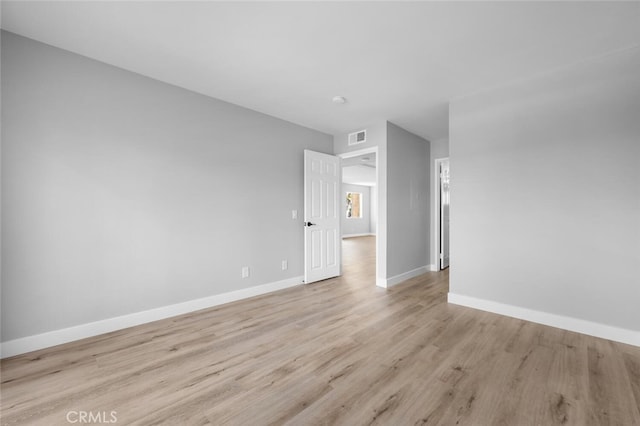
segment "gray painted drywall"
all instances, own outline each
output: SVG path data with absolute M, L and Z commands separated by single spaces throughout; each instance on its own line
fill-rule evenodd
M 430 142 L 430 155 L 432 160 L 441 158 L 445 158 L 449 156 L 449 138 L 446 138 L 435 141 Z
M 371 221 L 371 193 L 370 188 L 366 186 L 347 184 L 343 183 L 342 188 L 342 208 L 341 229 L 342 235 L 364 234 L 368 234 L 372 231 L 370 227 Z M 346 218 L 346 192 L 356 192 L 362 194 L 362 218 Z
M 13 339 L 303 275 L 303 229 L 301 225 L 303 204 L 303 149 L 332 153 L 332 136 L 172 86 L 9 33 L 2 32 L 2 341 Z M 240 271 L 243 265 L 251 266 L 251 278 L 240 279 Z M 287 258 L 289 270 L 281 271 L 281 261 Z M 299 220 L 290 219 L 293 208 L 299 211 Z
M 450 292 L 632 330 L 640 329 L 640 49 L 634 48 L 525 81 L 482 92 L 452 102 L 450 108 L 451 209 L 451 253 Z
M 429 169 L 430 147 L 429 142 L 389 122 L 387 128 L 387 279 L 425 266 L 429 264 L 429 224 L 430 220 L 429 203 Z

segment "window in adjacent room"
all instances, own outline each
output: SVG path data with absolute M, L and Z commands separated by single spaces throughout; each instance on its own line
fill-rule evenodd
M 354 192 L 346 192 L 346 218 L 362 218 L 362 194 Z

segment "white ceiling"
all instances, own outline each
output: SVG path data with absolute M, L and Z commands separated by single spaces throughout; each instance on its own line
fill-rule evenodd
M 2 1 L 2 27 L 7 30 L 185 88 L 332 134 L 348 132 L 385 118 L 427 139 L 435 140 L 448 136 L 448 100 L 477 90 L 528 77 L 610 52 L 640 45 L 640 2 L 276 2 L 60 2 Z M 343 95 L 350 101 L 341 107 L 330 103 L 333 96 Z
M 349 184 L 369 186 L 376 186 L 376 153 L 370 153 L 354 157 L 344 158 L 341 160 L 342 168 L 342 181 Z
M 371 152 L 373 153 L 364 154 L 354 157 L 342 158 L 341 163 L 344 168 L 346 166 L 361 165 L 375 168 L 377 160 L 376 157 L 376 152 Z
M 370 167 L 362 165 L 354 165 L 352 166 L 347 166 L 343 167 L 342 182 L 350 184 L 368 186 L 376 186 L 376 171 L 375 167 Z

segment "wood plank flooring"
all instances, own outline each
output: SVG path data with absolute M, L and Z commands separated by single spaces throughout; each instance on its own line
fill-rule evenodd
M 428 273 L 386 291 L 374 286 L 375 239 L 368 237 L 345 240 L 343 277 L 286 290 L 7 359 L 1 362 L 2 425 L 66 425 L 69 411 L 73 422 L 82 410 L 106 420 L 124 425 L 424 425 L 640 425 L 640 348 L 466 308 L 447 304 L 448 272 Z

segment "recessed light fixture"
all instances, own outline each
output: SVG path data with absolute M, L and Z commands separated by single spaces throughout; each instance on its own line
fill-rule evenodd
M 370 157 L 362 157 L 361 160 L 363 162 L 369 161 L 370 159 Z
M 348 101 L 347 100 L 345 97 L 341 96 L 335 96 L 332 98 L 332 102 L 336 104 L 344 104 Z

